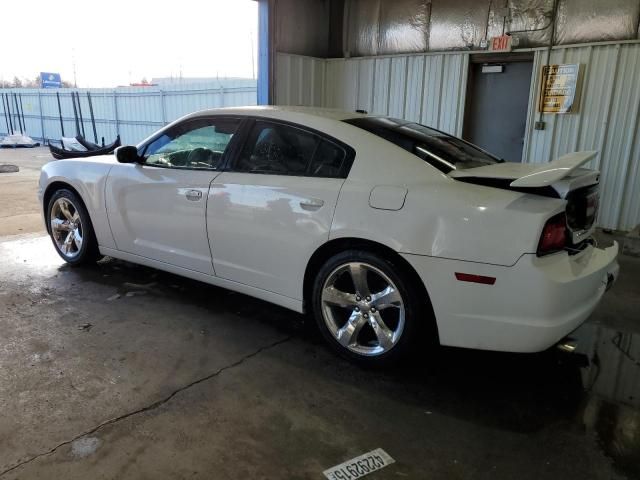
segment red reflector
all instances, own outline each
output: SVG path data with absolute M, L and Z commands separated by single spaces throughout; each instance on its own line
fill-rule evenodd
M 491 277 L 471 274 L 465 273 L 456 272 L 455 275 L 457 280 L 462 281 L 490 285 L 494 285 L 496 281 L 496 277 Z

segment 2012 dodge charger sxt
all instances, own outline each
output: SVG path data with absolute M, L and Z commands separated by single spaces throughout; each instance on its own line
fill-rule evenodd
M 172 272 L 267 300 L 299 312 L 312 311 L 324 336 L 335 349 L 354 360 L 374 364 L 398 360 L 411 349 L 438 342 L 444 345 L 515 352 L 536 352 L 550 347 L 581 324 L 592 312 L 617 274 L 617 244 L 607 249 L 597 248 L 592 238 L 598 206 L 598 172 L 581 168 L 596 152 L 573 153 L 546 164 L 509 164 L 458 138 L 416 123 L 379 116 L 297 108 L 254 107 L 202 111 L 179 119 L 136 146 L 121 147 L 115 155 L 51 162 L 41 170 L 40 193 L 47 228 L 60 257 L 74 265 L 106 255 Z

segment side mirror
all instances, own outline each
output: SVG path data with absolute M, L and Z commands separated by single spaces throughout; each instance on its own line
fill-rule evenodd
M 137 148 L 134 146 L 122 146 L 117 148 L 115 152 L 116 157 L 119 163 L 141 163 L 142 159 L 138 155 Z

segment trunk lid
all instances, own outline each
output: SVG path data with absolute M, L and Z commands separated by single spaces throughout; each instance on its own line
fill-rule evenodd
M 546 164 L 524 164 L 508 162 L 467 169 L 451 171 L 448 175 L 457 180 L 480 185 L 561 198 L 567 201 L 566 213 L 568 226 L 571 233 L 572 244 L 577 245 L 590 236 L 595 228 L 599 197 L 598 187 L 599 175 L 598 171 L 580 167 L 595 157 L 598 152 L 592 151 L 570 153 Z

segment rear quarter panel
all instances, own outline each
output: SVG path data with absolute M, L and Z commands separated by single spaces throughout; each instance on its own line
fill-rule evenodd
M 390 143 L 365 132 L 350 143 L 357 150 L 353 167 L 340 193 L 330 238 L 341 238 L 345 237 L 364 238 L 381 243 L 399 252 L 508 266 L 515 264 L 522 254 L 535 252 L 543 226 L 547 219 L 564 208 L 563 200 L 475 185 L 454 180 L 417 157 Z M 399 210 L 388 210 L 372 208 L 369 203 L 370 192 L 377 185 L 399 186 L 408 190 L 404 206 Z

